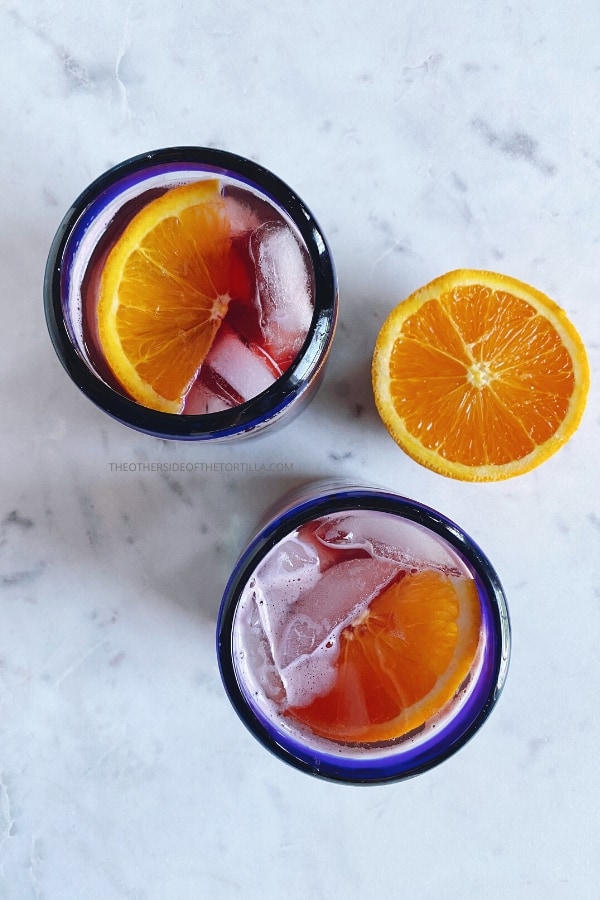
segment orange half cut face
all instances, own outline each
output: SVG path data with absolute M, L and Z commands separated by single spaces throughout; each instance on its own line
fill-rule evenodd
M 570 438 L 581 421 L 589 388 L 589 369 L 584 344 L 563 310 L 539 291 L 512 278 L 487 272 L 461 270 L 444 275 L 410 296 L 392 311 L 379 333 L 373 359 L 372 374 L 375 402 L 382 420 L 395 441 L 416 461 L 443 475 L 470 481 L 496 481 L 527 472 L 546 460 Z

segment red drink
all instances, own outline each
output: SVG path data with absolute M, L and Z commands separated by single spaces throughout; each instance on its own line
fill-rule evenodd
M 313 316 L 314 280 L 307 249 L 289 217 L 255 192 L 238 184 L 230 178 L 223 176 L 218 180 L 218 191 L 230 239 L 226 264 L 227 309 L 208 355 L 202 362 L 182 401 L 181 412 L 198 415 L 225 410 L 245 402 L 270 387 L 292 364 L 306 339 Z M 112 250 L 128 228 L 135 227 L 137 216 L 146 206 L 177 186 L 173 184 L 163 188 L 148 187 L 142 194 L 120 207 L 92 251 L 81 282 L 82 335 L 93 364 L 116 389 L 128 395 L 128 391 L 107 362 L 98 330 L 98 299 L 103 271 Z M 177 172 L 178 184 L 200 181 L 197 172 Z M 158 293 L 151 303 L 160 317 L 161 297 Z
M 462 702 L 457 691 L 471 672 L 471 683 L 475 683 L 485 639 L 472 573 L 448 545 L 424 529 L 385 512 L 359 510 L 322 517 L 303 525 L 273 548 L 255 572 L 241 597 L 233 633 L 233 648 L 252 695 L 269 716 L 324 739 L 344 743 L 376 744 L 396 740 L 416 729 L 430 731 L 449 706 Z M 436 675 L 445 664 L 456 669 L 440 693 Z M 462 645 L 446 646 L 456 640 L 459 624 L 470 632 Z M 375 608 L 384 603 L 386 623 Z M 410 656 L 406 664 L 399 658 L 403 652 Z
M 311 214 L 297 197 L 274 176 L 249 161 L 219 151 L 185 148 L 141 156 L 113 169 L 84 192 L 59 229 L 47 265 L 45 292 L 47 322 L 60 359 L 82 389 L 106 410 L 128 424 L 158 435 L 212 440 L 250 432 L 269 424 L 309 399 L 320 379 L 332 338 L 337 308 L 335 276 L 326 244 Z M 184 422 L 175 423 L 172 413 L 186 413 Z
M 351 487 L 308 493 L 269 522 L 257 535 L 240 560 L 225 591 L 219 619 L 219 656 L 224 684 L 238 713 L 257 737 L 277 755 L 306 771 L 343 781 L 383 781 L 414 775 L 449 755 L 477 730 L 496 700 L 507 672 L 509 635 L 508 615 L 502 589 L 489 562 L 458 526 L 424 506 L 382 491 Z

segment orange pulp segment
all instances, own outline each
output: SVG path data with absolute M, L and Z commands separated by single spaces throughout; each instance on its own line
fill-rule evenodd
M 452 700 L 467 677 L 475 659 L 480 639 L 481 609 L 475 584 L 471 579 L 450 577 L 436 571 L 422 571 L 415 574 L 407 574 L 387 588 L 340 634 L 335 682 L 329 693 L 315 699 L 306 707 L 292 707 L 287 713 L 320 736 L 337 742 L 378 743 L 396 739 L 420 727 L 434 716 Z
M 145 206 L 130 222 L 108 256 L 101 279 L 97 315 L 99 340 L 109 366 L 118 381 L 132 398 L 150 408 L 166 412 L 180 412 L 186 395 L 213 342 L 229 304 L 228 282 L 231 236 L 218 180 L 210 179 L 172 188 Z
M 382 327 L 376 343 L 372 369 L 374 395 L 379 414 L 394 439 L 414 460 L 441 474 L 470 481 L 494 481 L 525 473 L 545 460 L 569 439 L 581 421 L 589 386 L 589 369 L 584 344 L 563 310 L 538 290 L 507 276 L 472 270 L 460 270 L 446 274 L 420 289 L 393 310 Z

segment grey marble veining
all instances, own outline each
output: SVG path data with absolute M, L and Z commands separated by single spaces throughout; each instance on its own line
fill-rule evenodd
M 600 419 L 596 382 L 599 368 L 600 103 L 600 9 L 594 0 L 511 3 L 478 0 L 278 3 L 108 2 L 95 7 L 55 0 L 2 0 L 0 14 L 2 144 L 0 259 L 2 439 L 0 465 L 0 900 L 145 900 L 350 898 L 596 900 L 600 875 L 595 835 L 600 778 L 597 767 L 600 604 L 600 491 L 597 472 Z M 381 484 L 440 509 L 470 532 L 494 562 L 509 597 L 515 645 L 506 690 L 494 714 L 472 742 L 444 765 L 408 783 L 370 789 L 346 789 L 305 777 L 272 758 L 244 731 L 221 689 L 215 656 L 215 618 L 226 579 L 256 521 L 281 494 L 304 481 L 335 475 Z M 128 430 L 97 411 L 71 383 L 53 354 L 42 313 L 42 279 L 48 247 L 65 210 L 84 187 L 107 167 L 138 152 L 178 144 L 215 145 L 247 156 L 275 171 L 306 200 L 329 238 L 340 282 L 340 321 L 325 381 L 310 409 L 274 435 L 218 448 L 158 441 Z M 500 270 L 535 285 L 565 307 L 585 340 L 593 373 L 587 413 L 574 439 L 537 471 L 498 485 L 453 483 L 417 466 L 396 448 L 377 417 L 370 388 L 370 359 L 377 332 L 388 311 L 408 293 L 445 271 L 464 266 Z

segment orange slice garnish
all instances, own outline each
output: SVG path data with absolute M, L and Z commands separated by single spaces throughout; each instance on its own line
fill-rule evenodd
M 101 279 L 97 315 L 99 340 L 109 366 L 117 380 L 131 397 L 147 407 L 166 412 L 180 412 L 186 395 L 213 342 L 229 304 L 228 281 L 229 275 L 230 231 L 218 180 L 210 179 L 173 188 L 149 203 L 132 219 L 108 256 Z
M 328 693 L 315 699 L 306 707 L 292 707 L 287 713 L 322 737 L 339 742 L 376 743 L 394 740 L 422 726 L 451 702 L 468 675 L 476 656 L 480 638 L 481 612 L 477 591 L 473 580 L 452 578 L 434 571 L 424 571 L 406 575 L 383 591 L 356 620 L 340 633 L 334 685 Z
M 372 375 L 375 400 L 380 416 L 394 439 L 413 459 L 441 474 L 470 481 L 495 481 L 527 472 L 548 458 L 569 439 L 580 423 L 589 390 L 589 369 L 584 344 L 563 310 L 541 292 L 512 278 L 488 272 L 461 270 L 442 276 L 416 292 L 392 311 L 379 333 L 373 358 Z

